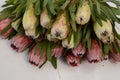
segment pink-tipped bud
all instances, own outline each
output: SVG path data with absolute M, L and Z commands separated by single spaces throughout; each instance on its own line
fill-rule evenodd
M 30 38 L 24 35 L 18 35 L 14 37 L 13 38 L 11 42 L 11 47 L 18 52 L 22 52 L 30 46 L 33 40 Z
M 36 52 L 36 53 L 35 55 L 36 46 L 34 47 L 33 48 L 30 52 L 29 55 L 29 62 L 34 65 L 39 66 L 43 65 L 46 61 L 46 53 L 42 56 L 44 57 L 40 57 L 41 51 L 41 49 Z
M 58 46 L 52 50 L 52 56 L 56 57 L 57 58 L 61 57 L 63 53 L 63 47 L 62 46 Z
M 81 58 L 79 57 L 74 56 L 72 52 L 73 51 L 68 51 L 68 52 L 66 56 L 66 60 L 68 64 L 74 67 L 79 65 L 80 63 Z
M 92 46 L 91 50 L 87 52 L 87 59 L 90 63 L 94 62 L 95 63 L 101 61 L 102 57 L 102 50 L 100 46 L 97 41 L 98 40 L 92 40 Z
M 116 62 L 120 62 L 120 53 L 116 52 L 115 48 L 114 48 L 112 44 L 110 47 L 110 52 L 109 57 L 111 62 L 116 63 Z
M 10 18 L 6 18 L 8 19 L 5 19 L 1 21 L 0 22 L 0 33 L 9 25 L 12 20 Z M 11 28 L 3 34 L 0 34 L 3 39 L 5 39 L 9 36 L 12 31 L 12 28 Z
M 78 56 L 82 57 L 86 52 L 86 47 L 84 46 L 80 43 L 76 48 L 72 49 L 73 54 L 74 56 Z

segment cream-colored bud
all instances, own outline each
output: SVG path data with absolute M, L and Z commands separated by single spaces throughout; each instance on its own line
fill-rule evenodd
M 66 12 L 63 12 L 62 14 L 58 16 L 56 21 L 54 22 L 52 26 L 51 33 L 53 37 L 61 40 L 66 38 L 67 36 L 69 31 L 68 28 L 66 17 L 67 17 Z
M 96 22 L 94 25 L 94 30 L 97 36 L 100 40 L 102 40 L 103 43 L 109 43 L 113 42 L 114 38 L 114 35 L 113 34 L 111 22 L 110 22 L 108 19 L 106 23 L 106 21 L 102 21 L 102 26 Z
M 31 29 L 33 30 L 26 30 L 25 33 L 26 35 L 31 37 L 35 39 L 36 37 L 37 39 L 39 35 L 40 34 L 36 35 L 36 29 Z
M 69 43 L 67 38 L 62 41 L 62 45 L 64 48 L 68 48 L 69 49 L 74 48 L 74 35 L 72 34 L 70 42 Z
M 30 4 L 29 7 L 25 12 L 23 18 L 23 26 L 25 30 L 28 29 L 26 30 L 31 29 L 33 29 L 37 27 L 35 26 L 37 21 L 37 19 L 35 15 L 34 10 L 33 4 Z
M 13 26 L 11 27 L 17 31 L 20 23 L 21 22 L 21 18 L 17 19 L 16 21 L 12 22 L 11 26 Z
M 40 23 L 42 27 L 49 29 L 51 27 L 49 26 L 50 20 L 47 9 L 44 9 L 41 14 L 40 17 Z
M 77 24 L 79 24 L 83 25 L 89 22 L 91 15 L 91 10 L 89 5 L 88 2 L 84 1 L 83 2 L 82 6 L 79 6 L 76 14 L 76 20 Z

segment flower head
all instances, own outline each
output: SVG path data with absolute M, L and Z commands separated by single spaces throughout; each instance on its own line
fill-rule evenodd
M 56 57 L 57 58 L 61 57 L 63 53 L 63 47 L 62 46 L 59 46 L 55 47 L 52 51 L 52 56 Z
M 76 48 L 72 49 L 73 55 L 76 56 L 81 56 L 82 57 L 86 52 L 86 47 L 84 46 L 80 43 L 79 44 Z
M 84 1 L 83 2 L 82 6 L 79 6 L 76 14 L 76 22 L 79 24 L 83 25 L 89 22 L 91 14 L 90 6 L 89 6 L 88 2 Z
M 40 17 L 40 22 L 42 27 L 49 29 L 50 18 L 49 17 L 47 9 L 44 9 L 41 14 Z
M 3 34 L 1 34 L 2 39 L 4 39 L 8 38 L 8 37 L 13 30 L 11 27 L 10 29 Z
M 74 48 L 74 35 L 72 33 L 72 36 L 70 40 L 70 41 L 69 43 L 67 38 L 63 40 L 62 41 L 62 46 L 65 48 L 71 49 Z
M 25 30 L 26 35 L 34 38 L 36 38 L 40 35 L 36 35 L 36 29 L 37 17 L 35 16 L 34 9 L 34 5 L 32 3 L 28 6 L 30 7 L 25 11 L 23 18 L 23 27 Z
M 74 67 L 79 65 L 80 63 L 81 58 L 79 57 L 74 56 L 72 52 L 73 51 L 68 51 L 68 52 L 66 56 L 66 60 L 68 64 Z
M 120 62 L 120 53 L 118 53 L 115 49 L 111 43 L 110 48 L 110 52 L 109 57 L 111 61 L 111 62 L 116 63 L 116 62 Z M 119 46 L 120 48 L 120 44 L 119 42 Z
M 5 19 L 1 21 L 0 20 L 0 34 L 3 39 L 5 39 L 9 36 L 12 31 L 12 28 L 8 29 L 4 34 L 1 34 L 2 31 L 11 23 L 12 19 L 8 18 L 6 19 Z
M 87 59 L 90 63 L 95 62 L 93 63 L 99 62 L 102 58 L 102 50 L 100 46 L 97 41 L 98 40 L 92 40 L 92 46 L 91 50 L 87 52 Z
M 41 49 L 36 52 L 36 53 L 35 55 L 36 46 L 38 45 L 34 46 L 32 50 L 30 51 L 29 56 L 29 61 L 32 65 L 33 64 L 37 66 L 40 66 L 46 62 L 46 53 L 42 56 L 44 57 L 40 57 L 41 51 Z
M 69 31 L 68 30 L 67 22 L 66 18 L 67 20 L 66 15 L 67 17 L 66 12 L 63 12 L 62 14 L 58 16 L 56 21 L 54 22 L 52 26 L 51 33 L 53 37 L 61 40 L 66 38 L 68 34 Z
M 11 42 L 11 47 L 18 52 L 22 52 L 30 46 L 33 40 L 30 38 L 24 35 L 18 35 L 14 37 L 13 38 Z
M 106 21 L 102 21 L 102 26 L 96 22 L 94 25 L 94 30 L 96 34 L 97 37 L 104 43 L 109 43 L 113 42 L 114 38 L 112 28 L 112 27 L 111 23 L 108 19 L 106 23 Z

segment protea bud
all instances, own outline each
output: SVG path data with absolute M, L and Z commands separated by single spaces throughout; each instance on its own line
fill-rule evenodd
M 40 17 L 40 23 L 42 27 L 49 29 L 51 27 L 49 26 L 50 20 L 47 9 L 44 9 L 41 14 Z
M 69 49 L 74 48 L 74 35 L 72 33 L 72 36 L 70 40 L 70 43 L 67 38 L 62 41 L 62 45 L 64 48 L 68 48 Z
M 36 52 L 36 53 L 35 55 L 36 46 L 34 47 L 33 48 L 29 53 L 29 61 L 32 65 L 33 64 L 37 66 L 40 66 L 46 62 L 46 53 L 42 56 L 44 57 L 40 57 L 41 51 L 41 49 Z
M 81 60 L 81 58 L 79 57 L 74 56 L 72 53 L 72 51 L 68 51 L 68 52 L 66 56 L 66 60 L 68 64 L 74 67 L 79 65 Z
M 83 1 L 83 2 L 82 6 L 79 6 L 76 14 L 76 20 L 77 24 L 79 24 L 83 25 L 89 22 L 91 14 L 91 12 L 90 7 L 87 1 Z
M 20 23 L 21 21 L 20 17 L 19 19 L 15 20 L 17 21 L 12 22 L 11 26 L 12 26 L 13 29 L 17 31 Z
M 52 56 L 56 57 L 57 58 L 61 57 L 63 53 L 63 47 L 62 46 L 59 46 L 55 47 L 52 51 Z
M 66 16 L 67 18 L 66 11 L 65 11 L 60 15 L 58 16 L 56 21 L 54 22 L 52 26 L 51 33 L 53 37 L 61 40 L 66 38 L 67 37 L 69 30 L 68 32 L 67 20 Z
M 90 63 L 94 62 L 94 63 L 98 62 L 102 60 L 102 50 L 100 46 L 97 41 L 98 40 L 92 40 L 92 46 L 91 50 L 87 52 L 87 59 Z
M 28 8 L 25 12 L 23 18 L 23 26 L 25 30 L 26 35 L 29 36 L 34 37 L 32 38 L 37 38 L 39 36 L 37 35 L 36 34 L 36 29 L 37 17 L 35 15 L 34 11 L 34 7 L 32 6 L 35 6 L 31 3 Z
M 102 21 L 102 26 L 96 22 L 94 25 L 94 30 L 97 36 L 100 40 L 103 40 L 101 41 L 105 43 L 109 43 L 113 42 L 114 38 L 112 28 L 112 27 L 111 23 L 108 19 L 106 23 L 106 21 Z
M 109 57 L 111 61 L 111 62 L 116 63 L 116 62 L 120 62 L 120 53 L 118 53 L 115 49 L 111 43 L 110 50 L 110 52 Z M 119 42 L 119 46 L 120 48 L 120 44 Z
M 36 29 L 31 29 L 33 30 L 25 30 L 25 33 L 26 35 L 31 37 L 35 39 L 36 38 L 38 38 L 39 34 L 37 36 L 36 31 Z
M 12 28 L 8 29 L 4 34 L 1 34 L 2 31 L 9 25 L 12 20 L 10 18 L 6 18 L 8 19 L 5 19 L 1 21 L 0 20 L 0 34 L 3 39 L 6 39 L 10 34 L 12 32 Z
M 76 48 L 72 49 L 73 54 L 74 56 L 78 56 L 82 57 L 86 52 L 86 47 L 84 46 L 80 43 L 79 44 Z
M 13 38 L 11 42 L 11 47 L 18 52 L 22 52 L 30 46 L 33 40 L 30 38 L 26 36 L 21 34 L 22 35 L 18 35 L 14 37 Z
M 3 34 L 1 34 L 2 39 L 5 39 L 9 37 L 10 33 L 12 33 L 13 29 L 11 28 Z

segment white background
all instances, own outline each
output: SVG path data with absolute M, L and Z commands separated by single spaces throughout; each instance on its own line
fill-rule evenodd
M 10 48 L 10 41 L 6 40 L 4 40 L 0 39 L 0 80 L 120 80 L 120 63 L 115 64 L 108 62 L 110 61 L 105 61 L 100 63 L 94 64 L 90 64 L 86 61 L 82 62 L 82 63 L 79 67 L 73 68 L 69 66 L 65 63 L 60 60 L 58 62 L 58 69 L 55 70 L 51 65 L 49 62 L 46 64 L 40 69 L 34 66 L 29 64 L 27 56 L 28 56 L 27 51 L 23 53 L 19 53 L 19 54 L 14 51 Z M 0 7 L 4 2 L 6 0 L 0 0 Z M 1 10 L 1 6 L 0 8 Z M 119 24 L 118 26 L 120 26 Z

